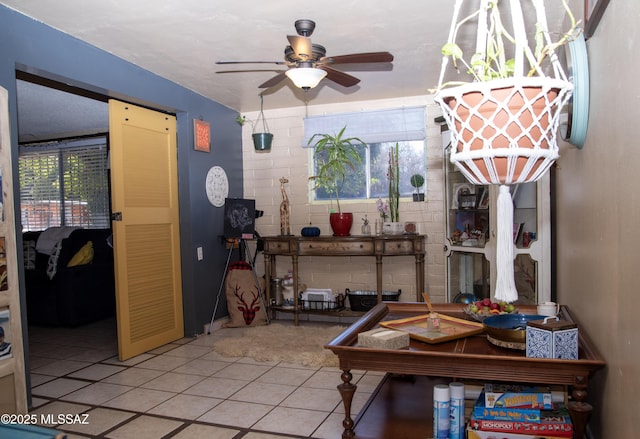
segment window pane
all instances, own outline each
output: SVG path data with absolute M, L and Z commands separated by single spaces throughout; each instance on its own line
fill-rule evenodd
M 23 230 L 42 230 L 54 226 L 77 226 L 87 228 L 109 228 L 110 222 L 108 168 L 106 138 L 97 138 L 78 141 L 60 142 L 43 146 L 20 146 L 19 167 L 21 205 L 21 218 Z
M 375 199 L 388 197 L 388 177 L 389 155 L 390 149 L 395 148 L 396 142 L 387 142 L 383 143 L 370 143 L 365 151 L 360 151 L 362 160 L 362 167 L 356 172 L 349 172 L 344 184 L 340 192 L 340 199 Z M 400 163 L 400 193 L 402 197 L 410 197 L 415 190 L 410 183 L 410 179 L 413 174 L 426 175 L 426 150 L 424 141 L 407 141 L 405 142 L 398 142 Z M 316 192 L 316 200 L 328 200 L 332 195 L 319 188 Z M 420 192 L 425 193 L 424 185 Z

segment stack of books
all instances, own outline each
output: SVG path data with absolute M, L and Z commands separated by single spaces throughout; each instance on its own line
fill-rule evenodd
M 573 427 L 569 413 L 563 402 L 553 402 L 550 389 L 546 388 L 528 387 L 508 385 L 485 384 L 484 388 L 473 407 L 467 429 L 468 439 L 550 439 L 573 438 Z

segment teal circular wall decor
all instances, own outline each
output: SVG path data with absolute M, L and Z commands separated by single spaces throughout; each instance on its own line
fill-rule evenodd
M 564 139 L 577 147 L 581 149 L 585 143 L 588 124 L 589 108 L 589 73 L 587 52 L 585 39 L 582 33 L 573 40 L 568 43 L 564 51 L 566 60 L 567 72 L 569 79 L 574 85 L 573 95 L 569 102 L 568 119 L 566 126 L 562 127 L 562 135 Z

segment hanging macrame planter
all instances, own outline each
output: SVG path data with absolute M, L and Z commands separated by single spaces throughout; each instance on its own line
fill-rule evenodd
M 261 102 L 260 113 L 254 125 L 252 137 L 254 145 L 254 149 L 257 151 L 270 151 L 271 149 L 273 138 L 273 134 L 269 132 L 269 130 L 266 119 L 263 112 L 263 95 L 260 96 Z M 262 132 L 256 132 L 256 129 L 260 127 L 262 128 Z
M 452 150 L 450 159 L 470 182 L 481 185 L 492 184 L 500 185 L 497 207 L 496 299 L 512 302 L 518 299 L 514 278 L 513 224 L 513 207 L 509 185 L 536 181 L 544 175 L 558 157 L 557 136 L 561 110 L 571 96 L 573 85 L 569 82 L 552 48 L 548 54 L 553 68 L 553 76 L 545 76 L 528 48 L 523 15 L 519 0 L 510 0 L 515 46 L 515 72 L 513 77 L 475 82 L 451 88 L 442 88 L 448 57 L 443 59 L 438 92 L 435 98 L 451 131 Z M 490 32 L 495 30 L 488 19 L 489 0 L 481 0 L 477 35 L 476 52 L 485 53 Z M 543 0 L 532 0 L 536 10 L 537 24 L 546 42 L 550 45 Z M 456 0 L 448 43 L 453 43 L 461 4 L 465 0 Z M 534 66 L 537 76 L 524 76 L 524 59 Z

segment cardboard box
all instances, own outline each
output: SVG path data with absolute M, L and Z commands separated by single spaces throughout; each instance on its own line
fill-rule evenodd
M 358 342 L 359 346 L 364 347 L 382 349 L 399 349 L 408 347 L 410 343 L 410 335 L 406 332 L 397 330 L 382 328 L 378 328 L 364 332 L 358 334 Z
M 477 400 L 473 408 L 471 416 L 477 419 L 484 420 L 499 420 L 506 421 L 529 422 L 539 423 L 542 409 L 538 408 L 497 407 L 486 407 L 485 402 L 485 391 L 483 390 Z
M 474 430 L 467 428 L 467 439 L 562 439 L 561 436 L 550 435 L 528 434 L 500 433 L 493 432 L 487 431 L 480 431 Z
M 473 430 L 502 433 L 532 434 L 543 435 L 551 435 L 569 439 L 573 437 L 573 426 L 570 415 L 568 411 L 563 403 L 556 403 L 557 407 L 552 410 L 543 410 L 541 414 L 540 422 L 525 422 L 494 420 L 483 420 L 472 417 L 469 422 L 469 428 Z
M 547 387 L 535 387 L 515 385 L 486 383 L 484 387 L 485 399 L 485 407 L 490 408 L 499 407 L 512 408 L 524 408 L 553 409 L 551 389 Z

